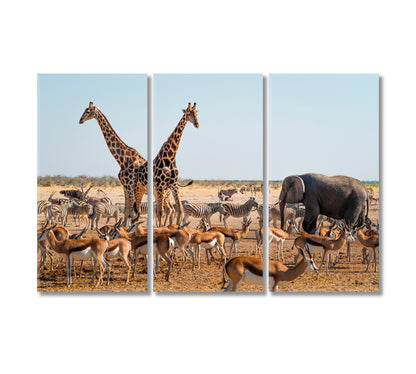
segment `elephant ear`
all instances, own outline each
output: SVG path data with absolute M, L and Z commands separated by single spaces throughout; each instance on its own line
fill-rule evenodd
M 296 176 L 290 176 L 285 178 L 282 184 L 282 188 L 279 199 L 280 201 L 284 201 L 287 203 L 299 203 L 303 201 L 305 190 L 305 185 L 303 181 L 299 176 L 295 175 Z

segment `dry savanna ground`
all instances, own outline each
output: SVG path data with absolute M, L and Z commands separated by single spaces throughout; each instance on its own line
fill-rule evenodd
M 104 275 L 104 282 L 102 286 L 94 287 L 90 284 L 92 273 L 92 266 L 89 261 L 85 261 L 81 275 L 73 278 L 73 284 L 69 287 L 66 286 L 66 270 L 64 262 L 59 263 L 59 256 L 54 252 L 54 268 L 51 272 L 49 260 L 47 263 L 47 269 L 42 269 L 38 271 L 38 291 L 43 292 L 147 292 L 147 273 L 144 260 L 140 259 L 136 268 L 135 277 L 130 279 L 130 283 L 126 284 L 127 269 L 124 263 L 121 259 L 111 259 L 107 261 L 111 264 L 111 271 L 110 284 L 107 286 L 107 274 Z M 124 197 L 122 187 L 115 187 L 113 188 L 103 188 L 108 196 L 112 199 L 113 203 L 124 203 Z M 52 191 L 74 188 L 69 185 L 64 187 L 38 187 L 38 200 L 47 200 Z M 85 225 L 81 222 L 81 227 L 75 225 L 71 215 L 67 227 L 71 235 L 81 232 Z M 44 226 L 45 220 L 43 215 L 38 215 L 38 228 Z M 85 235 L 87 237 L 98 237 L 97 233 L 89 228 Z M 99 227 L 106 224 L 107 218 L 102 218 L 99 223 Z M 89 195 L 93 196 L 99 196 L 94 187 Z M 80 266 L 80 262 L 76 260 L 76 270 L 78 274 Z M 53 198 L 64 197 L 56 193 Z M 114 224 L 114 219 L 111 218 L 109 224 Z M 38 264 L 40 259 L 40 253 L 38 253 Z M 143 227 L 147 227 L 146 222 Z
M 279 292 L 379 292 L 379 265 L 375 273 L 373 264 L 368 272 L 364 272 L 367 265 L 362 263 L 362 246 L 355 242 L 351 246 L 352 257 L 351 262 L 347 262 L 346 247 L 342 250 L 336 266 L 329 269 L 329 275 L 325 275 L 325 262 L 319 276 L 312 272 L 307 272 L 291 282 L 279 287 Z M 38 274 L 38 290 L 49 292 L 74 291 L 79 292 L 123 292 L 142 292 L 147 290 L 147 273 L 143 259 L 139 264 L 134 278 L 126 285 L 126 268 L 121 260 L 113 260 L 110 285 L 106 286 L 106 275 L 103 286 L 95 288 L 89 283 L 91 279 L 91 267 L 89 263 L 84 266 L 84 270 L 80 277 L 74 278 L 70 288 L 66 287 L 66 274 L 65 265 L 61 262 L 54 271 L 46 270 L 40 270 Z M 218 266 L 219 254 L 214 252 L 218 263 L 207 264 L 204 249 L 201 254 L 201 269 L 192 271 L 191 258 L 187 259 L 181 271 L 179 271 L 182 261 L 180 254 L 176 253 L 177 262 L 172 270 L 169 283 L 165 281 L 166 264 L 161 260 L 161 269 L 156 271 L 156 278 L 153 282 L 153 291 L 158 292 L 178 293 L 220 292 L 222 284 L 222 268 Z M 217 194 L 218 189 L 214 187 L 204 187 L 192 185 L 181 189 L 181 199 L 196 203 L 218 202 Z M 250 215 L 252 222 L 248 235 L 238 245 L 238 256 L 254 256 L 256 243 L 255 231 L 259 228 L 257 211 L 253 211 Z M 290 249 L 297 234 L 291 234 L 284 244 L 284 264 L 293 268 L 295 251 Z M 119 187 L 103 189 L 114 202 L 123 202 L 123 190 Z M 63 188 L 38 187 L 38 200 L 47 199 L 52 190 L 58 190 Z M 243 283 L 239 288 L 239 292 L 262 292 L 262 285 L 248 285 Z M 242 226 L 242 219 L 230 217 L 227 221 L 228 227 L 241 230 Z M 371 206 L 369 216 L 373 222 L 378 222 L 379 216 L 379 206 L 375 203 Z M 237 194 L 233 196 L 233 203 L 243 204 L 251 195 Z M 277 202 L 280 190 L 275 188 L 270 188 L 269 203 Z M 70 233 L 76 233 L 81 231 L 83 227 L 76 227 L 72 221 L 68 220 Z M 272 243 L 269 253 L 272 260 L 277 260 L 276 243 Z M 223 226 L 217 213 L 212 218 L 212 226 Z M 199 224 L 199 219 L 191 218 L 190 226 L 195 228 Z M 321 254 L 315 254 L 315 263 L 319 265 L 321 258 Z M 256 201 L 262 205 L 262 194 L 257 193 Z M 44 221 L 43 216 L 38 216 L 38 228 Z M 88 230 L 86 236 L 97 236 L 94 231 Z M 230 244 L 226 243 L 226 251 L 228 257 Z M 102 219 L 99 225 L 104 225 L 107 219 Z M 374 187 L 377 197 L 379 190 Z M 55 255 L 54 264 L 58 263 Z M 95 194 L 93 189 L 91 196 Z

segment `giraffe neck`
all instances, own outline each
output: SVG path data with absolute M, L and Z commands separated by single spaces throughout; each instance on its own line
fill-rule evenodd
M 120 166 L 122 166 L 131 161 L 138 161 L 142 164 L 146 161 L 134 148 L 130 147 L 123 142 L 112 127 L 107 119 L 100 110 L 96 109 L 96 113 L 94 117 L 99 124 L 108 147 L 111 153 L 116 160 Z
M 167 140 L 163 145 L 156 158 L 157 159 L 163 159 L 170 162 L 170 163 L 174 162 L 179 145 L 182 134 L 187 122 L 185 114 L 181 119 L 176 127 Z

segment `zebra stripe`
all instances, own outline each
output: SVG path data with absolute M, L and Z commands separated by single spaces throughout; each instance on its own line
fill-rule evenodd
M 90 216 L 91 216 L 93 212 L 93 208 L 91 204 L 85 203 L 87 202 L 80 200 L 82 201 L 73 201 L 72 205 L 68 207 L 68 215 L 72 215 L 75 217 L 73 217 L 75 225 L 76 225 L 76 219 L 78 216 L 78 221 L 79 225 L 81 224 L 80 219 L 81 221 L 81 216 L 87 216 L 87 225 L 89 225 Z
M 93 211 L 91 217 L 90 215 L 91 221 L 91 229 L 93 229 L 94 223 L 94 219 L 96 223 L 95 225 L 97 229 L 98 227 L 98 223 L 100 218 L 103 217 L 107 217 L 107 224 L 110 218 L 114 218 L 115 219 L 115 223 L 118 222 L 120 213 L 119 208 L 115 205 L 103 202 L 96 202 L 93 206 Z
M 68 210 L 69 207 L 73 205 L 71 200 L 67 200 L 64 204 L 51 204 L 48 208 L 48 224 L 49 224 L 53 223 L 51 222 L 57 220 L 61 220 L 63 226 L 66 226 L 67 222 Z
M 52 205 L 52 203 L 50 201 L 42 200 L 38 202 L 37 207 L 37 214 L 45 214 L 46 219 L 47 217 L 47 210 L 50 205 Z
M 247 217 L 250 213 L 253 208 L 258 208 L 259 204 L 256 202 L 254 197 L 251 197 L 247 202 L 241 205 L 239 205 L 228 203 L 223 204 L 223 206 L 226 212 L 224 216 L 224 226 L 227 227 L 226 223 L 226 219 L 231 216 L 236 217 Z
M 210 203 L 202 205 L 199 205 L 191 203 L 186 203 L 183 205 L 184 213 L 183 223 L 186 223 L 188 217 L 191 216 L 195 218 L 204 218 L 211 226 L 211 216 L 218 212 L 220 215 L 220 222 L 222 215 L 226 214 L 225 210 L 222 203 Z

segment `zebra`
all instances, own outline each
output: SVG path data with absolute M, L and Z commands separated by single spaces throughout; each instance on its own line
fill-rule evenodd
M 44 214 L 46 220 L 47 222 L 49 217 L 48 214 L 48 207 L 53 204 L 48 200 L 39 200 L 37 206 L 37 214 Z
M 258 208 L 259 204 L 256 202 L 254 197 L 250 197 L 248 201 L 242 205 L 238 205 L 229 203 L 224 203 L 223 206 L 226 212 L 223 219 L 224 223 L 224 226 L 227 227 L 226 223 L 226 219 L 230 216 L 237 217 L 243 217 L 247 218 L 253 208 Z
M 84 201 L 94 206 L 95 204 L 100 202 L 101 203 L 112 204 L 112 202 L 110 198 L 108 197 L 101 197 L 103 198 L 95 197 L 86 197 L 86 198 Z
M 292 205 L 286 205 L 285 215 L 286 221 L 287 222 L 292 221 L 292 220 L 296 222 L 297 219 L 299 219 L 297 225 L 299 229 L 303 226 L 302 225 L 305 215 L 306 210 L 304 206 L 300 206 L 299 204 L 294 204 Z
M 79 201 L 73 200 L 73 201 L 72 205 L 68 208 L 68 215 L 72 215 L 75 217 L 73 217 L 75 225 L 76 225 L 76 219 L 78 216 L 78 221 L 79 225 L 81 224 L 80 219 L 81 221 L 81 216 L 86 216 L 87 222 L 86 226 L 88 226 L 90 222 L 90 216 L 92 215 L 93 211 L 93 206 L 83 201 Z
M 221 202 L 222 201 L 227 201 L 232 200 L 232 196 L 238 192 L 236 188 L 231 188 L 233 189 L 220 189 L 218 192 L 218 196 Z
M 88 217 L 91 219 L 91 229 L 93 229 L 94 225 L 94 219 L 96 228 L 98 228 L 98 224 L 99 220 L 102 216 L 107 218 L 107 224 L 108 222 L 110 217 L 114 218 L 116 223 L 118 222 L 120 213 L 118 206 L 109 203 L 101 202 L 96 202 L 93 206 L 92 214 Z
M 53 191 L 48 198 L 48 201 L 52 203 L 53 204 L 61 205 L 66 204 L 69 200 L 70 199 L 64 198 L 55 198 L 54 200 L 53 196 L 56 192 L 57 191 Z
M 257 191 L 258 192 L 262 193 L 263 191 L 263 184 L 262 184 L 259 186 L 253 184 L 251 185 L 250 186 L 251 190 L 251 194 L 255 196 L 256 196 Z
M 317 226 L 318 230 L 322 225 L 323 227 L 324 222 L 327 221 L 329 222 L 329 227 L 331 228 L 335 226 L 340 220 L 338 220 L 328 216 L 320 214 L 318 217 L 317 222 Z
M 273 206 L 274 205 L 270 206 L 268 211 L 269 215 L 268 220 L 270 224 L 271 220 L 273 223 L 273 227 L 277 228 L 277 221 L 280 216 L 280 212 L 279 207 Z M 263 224 L 263 206 L 262 204 L 258 206 L 257 211 L 258 215 L 259 223 L 262 228 Z
M 187 218 L 191 216 L 197 218 L 204 218 L 209 224 L 211 227 L 211 216 L 218 212 L 220 215 L 220 222 L 222 217 L 222 216 L 226 214 L 226 211 L 222 203 L 211 203 L 200 205 L 189 203 L 185 203 L 183 206 L 184 212 L 184 216 L 182 224 L 187 224 Z
M 61 220 L 63 226 L 65 227 L 67 223 L 68 210 L 73 204 L 73 200 L 68 200 L 68 199 L 62 204 L 52 204 L 48 206 L 48 224 L 52 224 L 52 221 L 59 220 Z
M 140 215 L 147 215 L 148 213 L 148 202 L 146 201 L 142 202 L 141 201 L 140 208 Z M 153 205 L 153 209 L 156 209 L 156 204 L 154 201 Z

